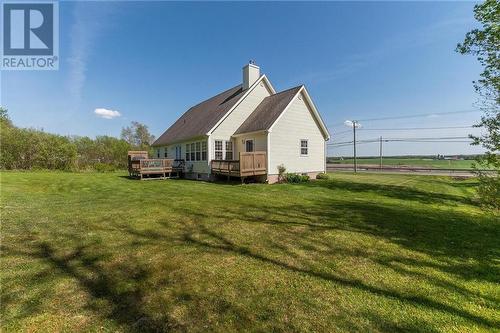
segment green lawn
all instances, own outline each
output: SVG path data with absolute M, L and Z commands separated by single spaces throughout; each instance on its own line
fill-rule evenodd
M 475 206 L 473 199 L 474 180 L 456 180 L 440 177 L 393 175 L 339 174 L 329 181 L 317 181 L 302 185 L 242 185 L 176 180 L 142 182 L 127 179 L 124 174 L 3 172 L 1 182 L 2 232 L 1 256 L 2 298 L 2 332 L 107 331 L 111 332 L 214 331 L 304 332 L 319 331 L 397 332 L 487 332 L 500 330 L 500 218 Z
M 468 169 L 472 169 L 473 160 L 437 160 L 417 158 L 392 158 L 383 158 L 383 165 L 390 166 L 405 166 L 418 167 L 443 168 Z M 358 158 L 357 160 L 358 164 L 370 164 L 379 165 L 380 161 L 379 158 Z M 353 159 L 346 159 L 342 160 L 336 159 L 333 163 L 351 164 L 354 162 Z

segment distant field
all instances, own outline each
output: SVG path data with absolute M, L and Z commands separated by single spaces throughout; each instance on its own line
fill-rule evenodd
M 414 158 L 416 159 L 394 158 L 383 158 L 383 165 L 390 166 L 406 166 L 423 167 L 444 168 L 471 169 L 472 167 L 473 160 L 440 160 L 422 159 Z M 379 164 L 379 158 L 362 158 L 357 160 L 358 164 Z M 330 163 L 350 164 L 354 163 L 353 159 L 349 159 L 339 160 L 337 159 L 333 161 L 329 160 Z

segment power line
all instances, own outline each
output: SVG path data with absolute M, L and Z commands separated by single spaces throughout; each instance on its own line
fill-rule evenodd
M 365 131 L 376 131 L 374 130 L 383 131 L 394 131 L 415 130 L 425 130 L 456 129 L 462 129 L 475 128 L 472 126 L 445 126 L 441 127 L 416 127 L 396 128 L 360 128 L 360 130 Z
M 389 142 L 470 142 L 472 141 L 469 137 L 465 136 L 451 136 L 447 137 L 427 137 L 405 138 L 382 138 L 382 141 Z M 345 141 L 343 142 L 330 143 L 326 145 L 328 146 L 349 145 L 354 143 L 354 141 Z M 380 137 L 375 139 L 356 140 L 356 143 L 363 143 L 380 142 Z M 466 141 L 456 141 L 463 139 L 470 139 Z
M 442 112 L 424 113 L 408 115 L 400 116 L 395 116 L 383 117 L 375 118 L 357 119 L 357 121 L 374 121 L 385 120 L 402 119 L 415 118 L 442 115 L 460 114 L 467 113 L 473 113 L 480 112 L 480 110 L 475 109 L 477 110 L 466 110 L 454 111 Z M 336 123 L 338 124 L 334 124 L 327 126 L 330 127 L 334 127 L 339 126 L 344 124 L 342 123 Z

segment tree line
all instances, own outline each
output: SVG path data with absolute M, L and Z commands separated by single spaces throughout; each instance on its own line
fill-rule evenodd
M 127 168 L 127 151 L 132 150 L 151 150 L 150 146 L 154 139 L 146 125 L 136 122 L 122 129 L 121 138 L 103 135 L 92 138 L 85 136 L 64 136 L 30 128 L 21 128 L 14 125 L 8 115 L 8 111 L 0 106 L 0 169 L 8 169 L 29 170 L 38 169 L 61 170 L 71 171 L 86 170 L 109 171 Z

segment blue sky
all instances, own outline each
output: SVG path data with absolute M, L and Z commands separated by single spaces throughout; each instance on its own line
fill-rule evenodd
M 349 141 L 351 137 L 343 123 L 347 119 L 359 119 L 472 110 L 477 99 L 472 84 L 482 69 L 473 57 L 460 55 L 453 51 L 456 45 L 475 24 L 472 11 L 474 2 L 409 2 L 247 3 L 93 2 L 60 2 L 60 62 L 58 71 L 3 71 L 1 79 L 1 104 L 8 108 L 12 119 L 18 126 L 41 128 L 49 132 L 92 136 L 104 134 L 118 136 L 122 127 L 134 120 L 147 124 L 157 137 L 189 107 L 241 82 L 241 67 L 254 58 L 278 91 L 304 83 L 333 134 L 333 142 Z M 468 126 L 479 120 L 480 112 L 363 122 L 363 129 L 358 132 L 361 139 L 377 137 L 412 137 L 463 136 L 478 129 L 466 129 L 398 131 L 368 130 L 378 128 Z M 450 154 L 480 152 L 466 143 L 386 143 L 386 154 Z M 118 111 L 122 116 L 109 119 L 98 117 L 94 112 L 97 107 Z M 360 155 L 375 155 L 379 152 L 376 143 L 359 146 Z M 351 147 L 330 148 L 329 155 L 350 155 Z

